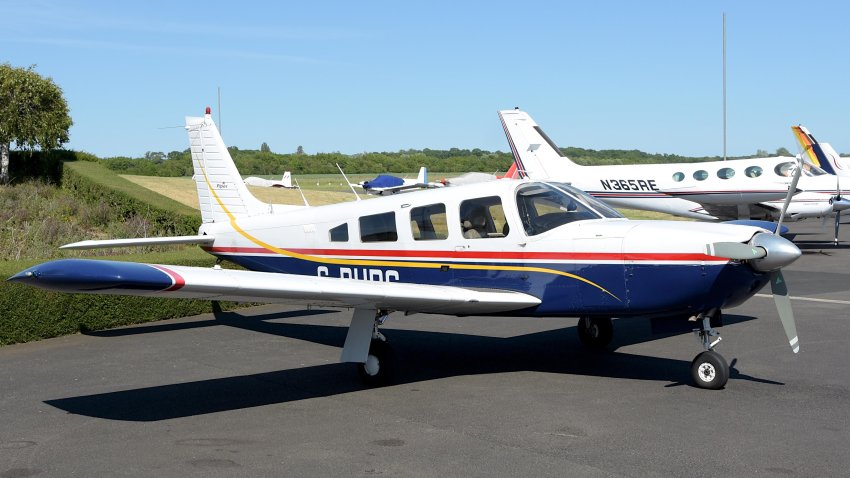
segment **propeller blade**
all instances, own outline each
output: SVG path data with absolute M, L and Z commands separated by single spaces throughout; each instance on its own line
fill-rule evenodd
M 838 246 L 838 238 L 840 223 L 840 216 L 841 212 L 840 210 L 836 212 L 836 214 L 834 228 L 834 244 Z
M 719 242 L 706 245 L 706 254 L 712 256 L 738 260 L 749 260 L 762 258 L 766 256 L 767 252 L 763 247 L 755 247 L 748 244 L 736 242 Z
M 771 288 L 778 313 L 790 345 L 794 353 L 798 353 L 800 349 L 796 328 L 795 321 L 786 283 L 783 275 L 780 270 L 771 272 L 770 279 Z
M 801 157 L 797 156 L 797 166 L 795 169 L 794 175 L 790 184 L 788 190 L 780 215 L 775 234 L 779 235 L 784 218 L 792 197 L 796 190 L 797 184 L 802 173 L 802 169 Z

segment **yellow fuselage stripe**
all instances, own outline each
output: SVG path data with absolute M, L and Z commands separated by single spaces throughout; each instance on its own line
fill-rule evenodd
M 235 216 L 231 213 L 213 189 L 205 170 L 204 166 L 199 159 L 200 168 L 208 189 L 229 219 L 230 224 L 234 230 L 254 244 L 281 255 L 307 261 L 338 265 L 428 268 L 437 269 L 447 264 L 429 262 L 377 261 L 373 260 L 342 259 L 323 258 L 316 256 L 302 254 L 276 247 L 255 237 L 240 227 Z M 470 270 L 489 270 L 523 272 L 534 272 L 558 275 L 581 281 L 598 289 L 617 300 L 621 301 L 618 297 L 603 287 L 591 281 L 577 275 L 553 269 L 537 267 L 500 265 L 502 266 L 494 266 L 449 263 L 449 267 L 453 269 Z

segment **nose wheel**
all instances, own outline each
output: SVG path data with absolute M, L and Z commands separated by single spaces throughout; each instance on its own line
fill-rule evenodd
M 705 349 L 705 351 L 697 355 L 691 364 L 691 377 L 696 387 L 715 390 L 723 388 L 727 383 L 729 376 L 729 368 L 725 358 L 712 349 L 723 339 L 719 336 L 719 332 L 712 328 L 712 322 L 720 323 L 722 317 L 719 310 L 714 310 L 696 317 L 700 322 L 700 328 L 694 329 L 694 333 Z
M 728 381 L 729 373 L 729 368 L 727 363 L 723 356 L 714 351 L 705 351 L 696 356 L 691 365 L 691 375 L 694 383 L 697 387 L 714 390 L 723 388 Z

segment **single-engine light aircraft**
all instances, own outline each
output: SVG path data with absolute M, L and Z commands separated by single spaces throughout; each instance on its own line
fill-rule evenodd
M 612 206 L 661 212 L 701 220 L 775 220 L 782 214 L 784 200 L 799 160 L 794 157 L 759 158 L 687 163 L 581 166 L 568 159 L 554 142 L 527 113 L 518 109 L 499 111 L 499 116 L 521 176 L 537 180 L 569 181 L 575 186 Z M 784 218 L 790 220 L 830 216 L 834 213 L 832 199 L 835 195 L 835 177 L 817 166 L 805 163 L 795 194 Z
M 256 177 L 248 177 L 243 181 L 248 185 L 260 187 L 268 187 L 292 189 L 297 188 L 292 184 L 292 180 L 290 171 L 285 171 L 281 179 L 282 180 L 272 180 Z
M 131 295 L 345 307 L 354 309 L 340 360 L 355 363 L 367 384 L 386 381 L 386 342 L 379 328 L 391 311 L 456 315 L 503 315 L 525 317 L 579 317 L 578 334 L 585 346 L 604 347 L 613 339 L 612 317 L 655 317 L 694 322 L 694 330 L 705 350 L 693 360 L 691 372 L 697 387 L 721 389 L 729 378 L 728 364 L 714 349 L 720 339 L 711 322 L 726 308 L 743 303 L 770 281 L 787 338 L 794 352 L 800 348 L 781 268 L 798 259 L 801 250 L 783 238 L 753 226 L 665 221 L 631 221 L 573 186 L 562 182 L 505 179 L 444 188 L 410 191 L 369 200 L 312 207 L 265 204 L 252 196 L 244 185 L 207 108 L 206 116 L 186 119 L 203 224 L 195 236 L 85 241 L 64 246 L 69 249 L 159 244 L 197 244 L 210 253 L 249 270 L 235 270 L 78 259 L 53 260 L 27 269 L 8 279 L 42 288 L 75 293 Z
M 415 180 L 400 178 L 392 175 L 382 174 L 373 179 L 360 182 L 352 185 L 362 187 L 368 194 L 377 195 L 388 195 L 412 189 L 419 189 L 445 187 L 444 183 L 428 181 L 428 172 L 425 166 L 420 168 L 417 178 Z

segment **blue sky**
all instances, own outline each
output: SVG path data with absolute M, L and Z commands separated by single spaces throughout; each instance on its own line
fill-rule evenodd
M 308 152 L 394 151 L 409 148 L 474 148 L 508 150 L 495 111 L 519 106 L 529 112 L 559 145 L 592 148 L 620 148 L 690 155 L 722 154 L 721 15 L 727 13 L 729 155 L 741 155 L 784 147 L 797 151 L 789 126 L 800 123 L 842 152 L 850 152 L 850 54 L 850 8 L 846 2 L 726 1 L 698 2 L 532 2 L 440 2 L 216 2 L 73 2 L 0 0 L 4 20 L 0 33 L 0 61 L 17 66 L 36 64 L 38 73 L 52 77 L 64 90 L 74 122 L 68 147 L 107 156 L 186 149 L 188 143 L 182 128 L 183 116 L 201 114 L 206 105 L 216 108 L 217 86 L 222 89 L 222 129 L 226 144 L 254 150 L 266 141 L 275 152 L 294 152 L 299 144 Z

